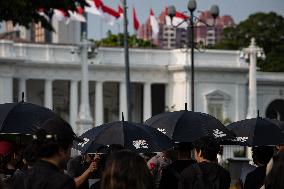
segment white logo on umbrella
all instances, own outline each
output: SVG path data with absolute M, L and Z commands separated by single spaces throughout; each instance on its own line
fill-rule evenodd
M 137 141 L 133 141 L 133 145 L 134 145 L 136 149 L 144 148 L 148 148 L 148 145 L 145 140 L 135 140 Z
M 246 142 L 248 139 L 248 137 L 235 137 L 237 138 L 232 141 L 242 142 Z
M 89 141 L 89 139 L 87 138 L 82 139 L 85 141 L 83 142 L 78 143 L 79 146 L 84 147 Z
M 166 134 L 166 130 L 164 129 L 158 128 L 157 130 L 163 133 L 164 134 Z
M 220 129 L 216 129 L 214 130 L 213 131 L 213 136 L 214 134 L 215 138 L 219 138 L 227 136 L 226 135 L 224 132 L 219 130 Z

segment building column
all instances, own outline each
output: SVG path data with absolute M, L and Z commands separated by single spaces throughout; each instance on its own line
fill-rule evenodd
M 77 135 L 79 131 L 80 130 L 78 130 L 76 122 L 78 114 L 78 81 L 74 80 L 70 81 L 70 95 L 69 112 L 69 120 L 71 127 L 72 125 L 73 130 Z
M 248 108 L 247 115 L 247 119 L 253 118 L 257 117 L 257 93 L 256 74 L 256 67 L 258 47 L 256 45 L 255 40 L 253 37 L 251 40 L 251 43 L 248 49 L 248 53 L 250 57 L 249 79 L 249 86 L 248 90 L 249 90 Z
M 19 85 L 18 96 L 18 100 L 19 102 L 23 100 L 25 103 L 27 98 L 25 97 L 27 96 L 26 89 L 26 79 L 24 78 L 19 78 Z M 22 93 L 24 93 L 24 99 L 22 99 Z
M 120 82 L 119 89 L 119 99 L 120 97 L 119 104 L 119 117 L 121 120 L 122 111 L 124 115 L 124 120 L 128 120 L 127 109 L 127 104 L 126 89 L 126 83 L 124 82 Z
M 51 109 L 52 111 L 53 107 L 53 97 L 52 82 L 54 81 L 50 80 L 45 80 L 44 93 L 44 105 L 45 107 Z
M 1 105 L 3 103 L 9 103 L 13 102 L 13 78 L 11 77 L 0 77 L 0 101 Z
M 80 53 L 81 59 L 81 98 L 80 105 L 79 114 L 77 122 L 79 129 L 79 134 L 82 134 L 93 127 L 93 119 L 91 115 L 90 109 L 89 94 L 89 87 L 88 58 L 87 54 L 88 52 L 88 43 L 85 37 L 85 35 L 80 45 L 80 49 L 81 49 Z
M 144 83 L 143 98 L 143 120 L 145 121 L 150 118 L 152 117 L 152 107 L 151 90 L 151 83 Z
M 99 81 L 96 82 L 95 97 L 95 126 L 99 126 L 99 125 L 103 124 L 104 120 L 103 113 L 104 112 L 103 105 L 103 82 Z

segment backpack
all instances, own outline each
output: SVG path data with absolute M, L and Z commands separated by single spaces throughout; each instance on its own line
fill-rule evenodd
M 193 184 L 193 185 L 192 189 L 219 189 L 220 187 L 220 182 L 218 174 L 217 174 L 213 176 L 210 175 L 209 177 L 203 175 L 202 171 L 197 163 L 195 164 L 193 164 L 192 167 L 194 170 L 196 174 L 196 178 Z

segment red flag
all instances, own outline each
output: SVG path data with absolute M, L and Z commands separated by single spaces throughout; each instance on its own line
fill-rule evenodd
M 137 19 L 136 12 L 135 8 L 133 6 L 133 20 L 134 28 L 136 31 L 137 32 L 140 26 L 139 20 Z
M 101 8 L 104 14 L 104 18 L 109 25 L 113 25 L 116 19 L 117 20 L 120 16 L 120 14 L 115 10 L 110 7 L 107 6 L 103 4 L 102 3 Z
M 101 5 L 102 9 L 103 12 L 108 14 L 116 18 L 119 18 L 120 17 L 119 13 L 110 7 L 107 6 L 103 4 Z
M 150 9 L 150 23 L 152 30 L 152 37 L 155 41 L 158 37 L 159 29 L 159 25 L 157 20 L 154 15 L 154 13 L 152 9 Z
M 85 11 L 89 13 L 90 13 L 101 16 L 102 15 L 101 8 L 101 4 L 102 4 L 101 0 L 89 0 L 85 1 L 89 4 L 89 8 L 88 6 L 85 7 Z
M 171 25 L 176 26 L 178 25 L 179 28 L 187 28 L 188 24 L 188 23 L 184 21 L 187 20 L 189 17 L 184 14 L 180 12 L 176 11 L 176 15 L 173 18 L 171 22 L 170 16 L 169 18 L 167 11 L 168 13 L 168 9 L 166 6 L 166 25 L 171 26 Z
M 118 12 L 120 16 L 119 18 L 121 19 L 123 16 L 123 9 L 119 4 L 118 6 Z

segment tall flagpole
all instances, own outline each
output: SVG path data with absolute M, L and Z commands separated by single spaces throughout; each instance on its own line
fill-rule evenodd
M 123 8 L 124 18 L 123 16 L 124 22 L 124 41 L 125 59 L 125 71 L 126 89 L 127 107 L 127 111 L 128 121 L 132 121 L 131 108 L 131 92 L 130 79 L 129 62 L 129 54 L 128 37 L 128 29 L 127 12 L 127 4 L 126 0 L 123 0 Z

